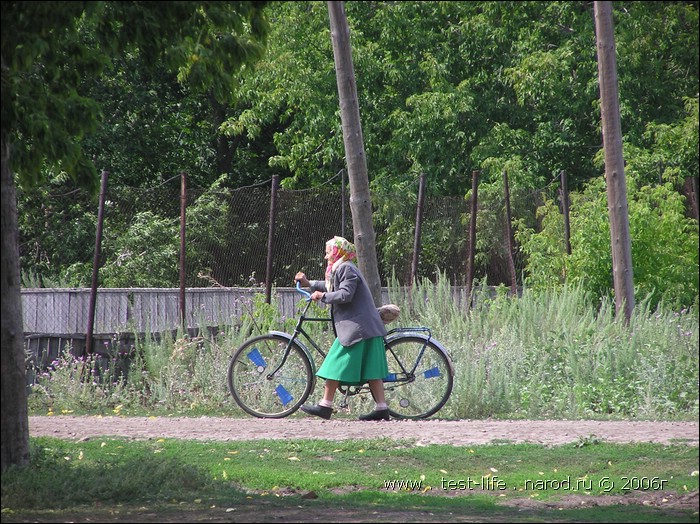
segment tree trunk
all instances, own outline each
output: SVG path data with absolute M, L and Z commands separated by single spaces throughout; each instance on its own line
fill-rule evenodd
M 376 305 L 381 305 L 381 283 L 378 270 L 374 229 L 373 229 L 371 200 L 357 94 L 350 42 L 350 34 L 343 1 L 328 1 L 328 7 L 339 97 L 344 144 L 350 187 L 350 205 L 352 216 L 355 243 L 358 256 L 358 265 L 368 284 Z
M 23 320 L 20 287 L 19 253 L 16 192 L 14 182 L 9 163 L 9 138 L 3 130 L 0 137 L 1 173 L 1 208 L 2 248 L 0 255 L 2 262 L 1 307 L 1 378 L 2 382 L 1 405 L 1 470 L 5 471 L 10 465 L 21 466 L 29 464 L 29 443 L 26 372 L 23 336 Z
M 595 1 L 594 6 L 600 91 L 605 170 L 610 227 L 616 314 L 623 314 L 628 323 L 634 307 L 633 274 L 626 185 L 623 154 L 618 89 L 616 56 L 612 10 L 612 1 Z

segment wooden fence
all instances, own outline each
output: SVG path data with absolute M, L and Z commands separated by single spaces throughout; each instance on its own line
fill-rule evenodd
M 127 289 L 101 289 L 97 291 L 94 324 L 94 334 L 112 334 L 126 331 L 155 333 L 178 328 L 180 324 L 179 301 L 179 288 L 131 288 Z M 90 289 L 22 289 L 24 333 L 63 334 L 85 334 L 88 326 Z M 186 310 L 185 319 L 187 327 L 198 327 L 202 325 L 231 325 L 241 318 L 245 305 L 252 302 L 254 291 L 245 289 L 194 288 L 185 290 Z M 281 293 L 285 298 L 287 293 Z
M 100 335 L 128 332 L 145 333 L 157 333 L 180 328 L 179 297 L 180 290 L 176 288 L 127 288 L 123 289 L 100 289 L 97 293 L 93 333 Z M 88 327 L 90 289 L 23 289 L 21 293 L 25 336 L 33 334 L 58 335 L 85 335 Z M 264 293 L 265 289 L 235 288 L 186 288 L 185 293 L 185 322 L 188 329 L 218 326 L 235 326 L 251 311 L 254 296 Z M 275 299 L 282 317 L 295 317 L 298 313 L 297 305 L 303 297 L 293 288 L 276 288 Z M 383 298 L 388 301 L 388 290 L 382 289 Z
M 93 335 L 93 350 L 99 354 L 128 353 L 136 338 L 148 335 L 158 339 L 165 333 L 172 333 L 180 329 L 180 290 L 175 288 L 98 289 L 96 300 Z M 42 368 L 68 348 L 74 355 L 83 355 L 85 348 L 89 314 L 90 288 L 58 289 L 41 288 L 37 289 L 21 289 L 25 345 L 37 367 Z M 210 332 L 228 326 L 237 326 L 252 310 L 255 295 L 264 295 L 265 288 L 186 288 L 185 293 L 185 322 L 189 333 Z M 274 300 L 283 318 L 296 317 L 299 313 L 298 304 L 303 297 L 293 288 L 276 288 Z M 385 303 L 389 300 L 386 287 L 382 292 Z

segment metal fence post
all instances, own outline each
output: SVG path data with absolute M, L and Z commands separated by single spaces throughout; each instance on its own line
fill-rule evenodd
M 93 353 L 93 339 L 94 321 L 96 305 L 96 299 L 98 280 L 98 273 L 100 261 L 100 254 L 104 217 L 104 206 L 108 172 L 104 169 L 101 174 L 101 183 L 96 234 L 93 264 L 91 291 L 89 305 L 87 333 L 86 334 L 85 354 L 90 355 Z
M 560 174 L 562 211 L 564 220 L 565 245 L 567 254 L 571 256 L 570 227 L 569 199 L 567 177 L 566 171 L 562 170 Z
M 507 238 L 508 258 L 511 280 L 511 291 L 513 296 L 517 296 L 517 284 L 514 257 L 514 250 L 515 252 L 512 228 L 512 219 L 510 201 L 510 195 L 507 172 L 504 169 L 503 174 L 506 218 L 506 232 Z
M 273 175 L 272 182 L 269 219 L 268 242 L 267 258 L 266 277 L 266 303 L 271 304 L 272 273 L 274 246 L 274 234 L 277 206 L 277 195 L 279 187 L 279 175 Z
M 421 228 L 423 217 L 423 212 L 425 197 L 425 191 L 426 177 L 425 173 L 420 174 L 419 184 L 418 201 L 417 203 L 415 225 L 414 242 L 410 281 L 411 286 L 416 281 L 418 273 L 418 263 L 420 251 L 421 237 Z
M 477 206 L 478 180 L 478 171 L 472 171 L 472 186 L 469 237 L 467 272 L 467 297 L 471 308 L 471 301 L 474 272 L 474 265 L 475 255 Z
M 187 196 L 187 174 L 181 171 L 181 194 L 180 198 L 181 202 L 180 211 L 180 295 L 179 299 L 180 311 L 180 323 L 184 333 L 187 329 L 186 316 L 185 285 L 186 275 L 186 218 Z

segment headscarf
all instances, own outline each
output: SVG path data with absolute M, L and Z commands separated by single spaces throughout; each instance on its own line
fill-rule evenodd
M 328 264 L 326 270 L 326 289 L 331 292 L 332 289 L 332 277 L 335 270 L 344 262 L 352 260 L 356 258 L 356 253 L 355 246 L 343 237 L 335 236 L 326 242 L 326 251 L 330 250 L 330 255 L 327 260 Z

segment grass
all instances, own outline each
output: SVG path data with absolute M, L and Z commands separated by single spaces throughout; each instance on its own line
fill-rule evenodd
M 434 337 L 447 348 L 456 368 L 455 385 L 449 404 L 438 414 L 441 418 L 464 419 L 499 418 L 522 419 L 529 418 L 673 420 L 697 419 L 699 412 L 699 318 L 697 305 L 677 312 L 661 308 L 651 312 L 646 302 L 639 302 L 629 325 L 615 319 L 611 303 L 595 303 L 577 287 L 539 293 L 524 291 L 521 297 L 512 298 L 500 292 L 493 298 L 479 300 L 468 312 L 446 281 L 415 285 L 407 295 L 397 287 L 390 287 L 390 299 L 402 307 L 401 318 L 391 326 L 431 326 Z M 280 319 L 276 306 L 256 301 L 239 329 L 223 329 L 217 336 L 197 338 L 165 336 L 160 342 L 140 341 L 132 350 L 113 357 L 84 361 L 67 355 L 56 360 L 49 369 L 40 372 L 29 396 L 30 414 L 58 413 L 142 415 L 244 415 L 232 402 L 227 389 L 226 371 L 231 354 L 255 330 L 291 330 L 294 319 Z M 329 333 L 310 325 L 312 333 L 323 338 L 322 348 L 330 345 Z
M 106 439 L 78 442 L 33 437 L 30 468 L 2 473 L 2 521 L 92 521 L 188 522 L 212 520 L 267 521 L 361 521 L 444 522 L 448 521 L 697 522 L 698 448 L 684 445 L 613 445 L 590 440 L 571 446 L 547 448 L 529 445 L 498 444 L 468 447 L 438 446 L 414 447 L 411 442 L 379 441 L 349 441 L 341 444 L 314 440 L 209 443 L 178 441 L 130 442 Z M 414 286 L 407 297 L 397 289 L 390 289 L 391 300 L 403 309 L 398 325 L 426 325 L 449 351 L 456 367 L 455 386 L 449 402 L 436 416 L 448 419 L 515 418 L 697 420 L 699 411 L 698 304 L 679 312 L 638 303 L 630 325 L 615 320 L 611 304 L 594 302 L 577 287 L 537 294 L 525 290 L 519 299 L 500 294 L 477 302 L 468 312 L 444 280 Z M 289 330 L 293 319 L 280 319 L 274 306 L 257 303 L 239 330 L 224 330 L 214 338 L 165 337 L 160 343 L 142 341 L 128 353 L 101 360 L 81 361 L 66 355 L 38 374 L 29 397 L 30 414 L 91 414 L 195 416 L 243 416 L 225 387 L 228 358 L 256 327 Z M 663 502 L 695 493 L 694 506 L 688 509 Z M 387 488 L 390 481 L 411 481 L 400 489 Z M 656 501 L 645 507 L 644 496 Z M 631 496 L 638 504 L 626 505 Z
M 37 520 L 48 521 L 94 519 L 149 521 L 148 514 L 167 521 L 215 520 L 233 516 L 242 521 L 294 520 L 300 508 L 306 511 L 298 519 L 318 514 L 330 522 L 347 512 L 363 521 L 448 521 L 459 515 L 469 515 L 477 521 L 521 522 L 525 520 L 595 522 L 698 522 L 697 503 L 694 509 L 641 504 L 645 497 L 661 494 L 670 499 L 698 491 L 698 447 L 683 445 L 636 444 L 622 445 L 590 441 L 554 447 L 526 444 L 498 444 L 462 447 L 439 445 L 416 447 L 412 442 L 380 439 L 337 442 L 319 440 L 208 442 L 161 439 L 154 441 L 127 441 L 104 438 L 78 442 L 32 437 L 32 464 L 26 469 L 11 469 L 2 475 L 2 522 Z M 637 496 L 638 505 L 601 502 L 616 496 Z

